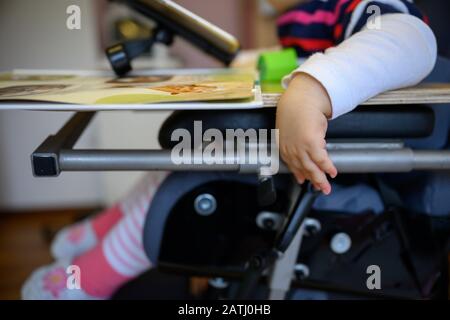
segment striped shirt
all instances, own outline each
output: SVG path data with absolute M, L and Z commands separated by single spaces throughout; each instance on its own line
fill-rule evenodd
M 307 57 L 316 52 L 321 52 L 330 47 L 336 46 L 353 34 L 361 30 L 366 24 L 369 19 L 376 14 L 401 13 L 405 13 L 413 15 L 427 22 L 427 18 L 418 9 L 414 4 L 412 0 L 380 0 L 376 1 L 366 0 L 314 0 L 299 5 L 289 10 L 278 18 L 278 33 L 281 45 L 284 47 L 291 47 L 295 48 L 299 57 Z

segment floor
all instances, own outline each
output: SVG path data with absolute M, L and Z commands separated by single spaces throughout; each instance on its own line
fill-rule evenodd
M 9 299 L 19 299 L 21 285 L 28 276 L 36 267 L 50 263 L 52 260 L 49 253 L 49 244 L 53 236 L 57 230 L 64 226 L 72 223 L 97 210 L 92 209 L 72 210 L 54 210 L 50 211 L 29 213 L 25 212 L 5 213 L 0 213 L 0 300 Z
M 98 208 L 89 208 L 91 209 L 74 210 L 59 210 L 36 212 L 27 212 L 5 213 L 0 212 L 0 300 L 11 299 L 20 299 L 20 289 L 23 282 L 36 267 L 50 263 L 52 260 L 49 251 L 49 245 L 55 233 L 61 228 L 66 225 L 71 224 L 99 210 Z M 190 289 L 191 293 L 195 295 L 195 287 L 201 288 L 205 287 L 205 279 L 201 279 L 191 278 Z

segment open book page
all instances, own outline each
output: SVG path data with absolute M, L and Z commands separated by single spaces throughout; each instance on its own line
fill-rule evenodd
M 154 71 L 139 75 L 117 78 L 110 76 L 90 74 L 73 73 L 29 72 L 24 71 L 0 74 L 0 101 L 32 101 L 88 105 L 137 104 L 151 104 L 208 101 L 234 102 L 253 101 L 255 93 L 255 74 L 248 70 L 228 69 L 196 69 L 190 70 L 183 69 L 167 71 Z

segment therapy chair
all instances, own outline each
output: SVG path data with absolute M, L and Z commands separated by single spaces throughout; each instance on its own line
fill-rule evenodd
M 379 173 L 394 172 L 396 177 L 410 171 L 449 170 L 450 152 L 441 150 L 448 142 L 450 113 L 446 105 L 389 105 L 385 106 L 362 106 L 350 113 L 330 122 L 327 137 L 329 153 L 342 176 L 339 180 L 347 185 L 364 180 L 376 189 L 384 205 L 381 215 L 371 211 L 354 214 L 347 212 L 315 210 L 313 204 L 318 195 L 306 184 L 299 187 L 286 173 L 261 180 L 256 169 L 252 174 L 213 172 L 202 173 L 194 172 L 173 173 L 163 184 L 153 199 L 145 226 L 144 245 L 148 256 L 161 270 L 184 274 L 211 277 L 210 285 L 216 289 L 212 297 L 239 298 L 300 298 L 306 296 L 299 288 L 315 289 L 322 293 L 313 297 L 323 298 L 323 291 L 339 297 L 446 298 L 448 290 L 448 245 L 450 226 L 450 219 L 436 218 L 408 209 L 395 186 L 389 184 L 390 177 Z M 183 128 L 193 133 L 194 121 L 202 120 L 203 129 L 216 128 L 223 132 L 227 129 L 269 129 L 274 127 L 275 119 L 274 109 L 231 111 L 177 111 L 168 118 L 160 129 L 159 142 L 164 149 L 170 149 L 175 145 L 170 136 L 176 129 Z M 435 69 L 426 81 L 449 81 L 450 62 L 440 57 Z M 379 267 L 383 278 L 380 290 L 372 288 L 367 283 L 371 266 Z M 419 174 L 414 183 L 425 183 Z M 428 150 L 413 150 L 419 146 Z
M 300 186 L 293 182 L 286 167 L 281 165 L 278 175 L 261 174 L 261 163 L 246 164 L 234 153 L 232 163 L 211 165 L 205 163 L 176 165 L 171 161 L 172 132 L 180 127 L 192 133 L 194 120 L 202 120 L 203 129 L 270 129 L 274 127 L 275 109 L 224 111 L 179 111 L 172 114 L 162 126 L 158 138 L 163 150 L 81 150 L 72 148 L 95 114 L 91 112 L 77 113 L 54 135 L 47 138 L 31 155 L 34 176 L 58 176 L 62 171 L 169 170 L 174 172 L 165 180 L 152 201 L 144 229 L 144 246 L 149 258 L 160 271 L 209 277 L 211 289 L 208 298 L 249 298 L 292 299 L 306 297 L 299 288 L 316 289 L 316 298 L 325 292 L 355 297 L 434 298 L 442 296 L 447 287 L 447 247 L 449 227 L 447 221 L 407 210 L 397 191 L 380 173 L 406 173 L 412 171 L 450 171 L 450 151 L 441 150 L 448 137 L 448 115 L 445 110 L 424 105 L 360 106 L 355 111 L 330 122 L 327 139 L 329 154 L 341 175 L 340 182 L 349 185 L 357 181 L 365 181 L 376 189 L 384 205 L 383 213 L 361 212 L 357 215 L 346 212 L 316 210 L 313 205 L 319 195 L 307 184 Z M 151 38 L 116 45 L 107 49 L 107 55 L 116 74 L 123 75 L 131 69 L 131 60 L 157 42 L 170 44 L 175 33 L 180 35 L 209 54 L 228 64 L 240 48 L 238 43 L 229 35 L 168 1 L 128 0 L 123 2 L 158 23 Z M 381 273 L 381 284 L 367 280 L 377 267 Z M 429 139 L 437 142 L 427 149 Z
M 385 212 L 379 216 L 370 211 L 354 216 L 344 212 L 317 212 L 311 208 L 317 195 L 307 184 L 300 187 L 288 177 L 281 175 L 274 177 L 272 182 L 261 181 L 256 174 L 246 175 L 214 172 L 210 173 L 174 173 L 165 181 L 152 202 L 145 227 L 144 242 L 148 257 L 164 270 L 218 278 L 219 287 L 233 279 L 239 279 L 242 283 L 232 297 L 244 298 L 255 297 L 255 288 L 262 275 L 268 280 L 269 293 L 261 296 L 276 299 L 285 298 L 291 283 L 317 289 L 325 289 L 377 296 L 420 298 L 431 297 L 445 281 L 445 251 L 443 247 L 448 229 L 427 216 L 406 211 L 395 190 L 386 184 L 375 172 L 400 172 L 415 169 L 427 169 L 423 165 L 444 169 L 450 159 L 437 159 L 434 151 L 413 151 L 403 146 L 406 139 L 420 140 L 433 135 L 436 115 L 430 107 L 423 106 L 408 106 L 361 107 L 340 119 L 330 122 L 328 138 L 331 157 L 342 173 L 366 173 L 358 178 L 368 180 L 379 192 L 385 205 Z M 193 121 L 202 120 L 204 129 L 218 128 L 224 131 L 228 128 L 255 129 L 274 128 L 274 110 L 253 110 L 249 111 L 217 111 L 213 112 L 189 111 L 175 112 L 162 126 L 159 137 L 160 145 L 166 149 L 172 148 L 171 133 L 179 127 L 193 132 Z M 389 272 L 390 281 L 383 281 L 383 291 L 370 290 L 366 285 L 366 268 L 373 264 Z M 439 232 L 443 234 L 444 242 L 439 244 L 437 240 Z M 299 249 L 304 236 L 306 249 Z M 274 199 L 268 203 L 260 199 Z
M 445 150 L 415 150 L 405 146 L 405 141 L 426 139 L 435 134 L 436 111 L 426 105 L 410 106 L 366 106 L 330 122 L 327 140 L 329 153 L 341 175 L 368 181 L 378 190 L 385 205 L 384 213 L 364 212 L 355 216 L 344 212 L 322 212 L 312 209 L 317 195 L 307 184 L 300 186 L 293 182 L 286 168 L 282 164 L 279 175 L 260 177 L 259 164 L 240 166 L 237 154 L 235 164 L 225 165 L 190 164 L 174 165 L 170 159 L 171 134 L 177 127 L 192 131 L 194 120 L 203 120 L 203 129 L 214 128 L 223 131 L 227 129 L 274 128 L 275 109 L 227 111 L 176 111 L 166 120 L 158 134 L 162 150 L 80 150 L 72 148 L 95 113 L 78 113 L 55 135 L 49 137 L 31 156 L 35 176 L 56 176 L 62 171 L 147 170 L 169 170 L 174 171 L 160 187 L 150 207 L 144 231 L 144 246 L 150 260 L 161 270 L 180 274 L 212 277 L 211 283 L 226 297 L 241 298 L 265 297 L 276 299 L 295 297 L 295 287 L 311 288 L 349 294 L 405 298 L 429 298 L 438 296 L 446 282 L 446 271 L 445 255 L 449 229 L 445 222 L 419 213 L 407 212 L 396 190 L 387 184 L 377 173 L 384 172 L 409 172 L 415 170 L 450 170 L 450 152 Z M 367 268 L 373 264 L 382 270 L 382 286 L 380 290 L 367 288 Z M 268 279 L 269 286 L 261 286 L 262 279 Z M 353 183 L 344 179 L 345 184 Z

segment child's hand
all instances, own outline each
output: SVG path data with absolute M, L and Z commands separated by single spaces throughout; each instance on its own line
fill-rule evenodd
M 326 174 L 329 174 L 333 179 L 337 174 L 337 170 L 327 154 L 325 136 L 327 129 L 328 120 L 331 116 L 332 109 L 328 94 L 322 85 L 312 77 L 304 73 L 298 73 L 291 81 L 286 91 L 282 96 L 278 104 L 277 111 L 276 127 L 279 129 L 279 144 L 281 156 L 300 184 L 306 180 L 310 180 L 316 190 L 320 190 L 325 194 L 331 193 L 331 186 L 327 179 Z

